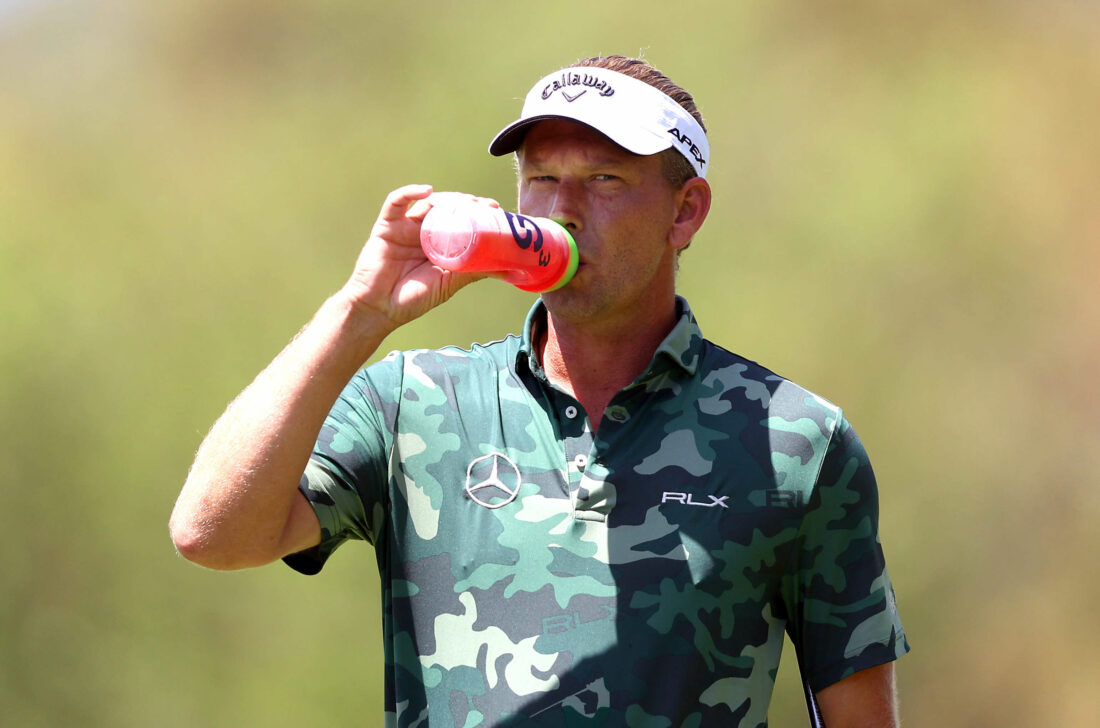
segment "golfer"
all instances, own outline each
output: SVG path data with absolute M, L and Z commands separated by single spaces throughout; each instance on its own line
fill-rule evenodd
M 529 90 L 520 117 L 490 142 L 492 155 L 516 155 L 519 214 L 553 219 L 571 231 L 580 255 L 574 278 L 516 315 L 517 333 L 470 347 L 395 352 L 363 369 L 390 332 L 440 306 L 479 275 L 450 273 L 429 263 L 419 244 L 420 225 L 434 198 L 429 185 L 405 186 L 389 194 L 348 281 L 226 411 L 201 445 L 171 519 L 172 538 L 183 557 L 213 569 L 239 569 L 281 560 L 311 575 L 347 540 L 371 543 L 382 582 L 386 726 L 764 726 L 785 634 L 792 640 L 812 704 L 830 728 L 897 725 L 893 661 L 909 650 L 880 544 L 876 482 L 863 447 L 839 406 L 712 342 L 675 285 L 679 259 L 703 225 L 711 206 L 711 154 L 703 119 L 690 95 L 645 61 L 614 56 L 588 59 L 544 77 Z M 324 624 L 356 650 L 358 624 Z M 767 311 L 768 301 L 742 300 L 730 289 L 729 303 Z

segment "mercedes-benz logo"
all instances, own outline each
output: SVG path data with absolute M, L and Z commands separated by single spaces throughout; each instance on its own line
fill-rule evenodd
M 502 453 L 492 453 L 472 460 L 467 469 L 465 491 L 473 501 L 484 507 L 492 509 L 503 507 L 516 499 L 521 485 L 521 477 L 519 469 L 513 461 Z

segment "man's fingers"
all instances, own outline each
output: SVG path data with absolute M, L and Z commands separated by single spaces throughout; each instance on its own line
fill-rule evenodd
M 431 185 L 421 185 L 406 185 L 395 190 L 390 193 L 383 204 L 380 215 L 380 219 L 387 222 L 396 222 L 404 219 L 411 203 L 427 198 L 432 192 Z
M 494 199 L 465 193 L 450 191 L 433 192 L 427 197 L 415 200 L 406 213 L 406 217 L 413 220 L 422 221 L 431 208 L 437 205 L 442 205 L 448 202 L 465 201 L 486 205 L 493 208 L 500 208 L 499 202 Z
M 433 206 L 431 197 L 424 199 L 420 199 L 413 202 L 406 213 L 406 217 L 413 220 L 422 221 L 423 219 Z

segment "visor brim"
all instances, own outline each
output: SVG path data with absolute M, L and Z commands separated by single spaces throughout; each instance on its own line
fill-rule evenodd
M 568 115 L 552 114 L 544 114 L 518 120 L 501 131 L 490 143 L 488 151 L 495 156 L 501 156 L 517 151 L 522 145 L 526 135 L 535 124 L 550 120 L 564 120 L 587 127 L 601 134 L 615 144 L 632 153 L 645 156 L 658 153 L 671 147 L 672 143 L 633 128 L 609 131 L 586 121 Z

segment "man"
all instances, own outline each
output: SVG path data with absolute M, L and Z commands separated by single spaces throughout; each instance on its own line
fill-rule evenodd
M 803 673 L 829 727 L 897 725 L 892 661 L 908 650 L 877 538 L 877 488 L 866 455 L 839 408 L 705 339 L 674 284 L 678 256 L 700 228 L 710 208 L 709 149 L 702 120 L 689 95 L 643 61 L 614 57 L 588 60 L 539 80 L 528 96 L 520 119 L 497 136 L 489 151 L 517 156 L 520 213 L 557 219 L 572 232 L 580 252 L 579 270 L 568 286 L 543 294 L 529 314 L 522 333 L 482 347 L 396 353 L 360 372 L 360 367 L 391 331 L 442 303 L 473 279 L 430 266 L 418 246 L 420 222 L 431 203 L 431 187 L 410 185 L 390 193 L 349 281 L 225 413 L 204 441 L 172 517 L 172 537 L 183 556 L 214 569 L 244 568 L 282 559 L 301 572 L 316 573 L 336 547 L 350 538 L 373 542 L 383 582 L 387 725 L 764 726 L 785 631 L 796 645 Z

